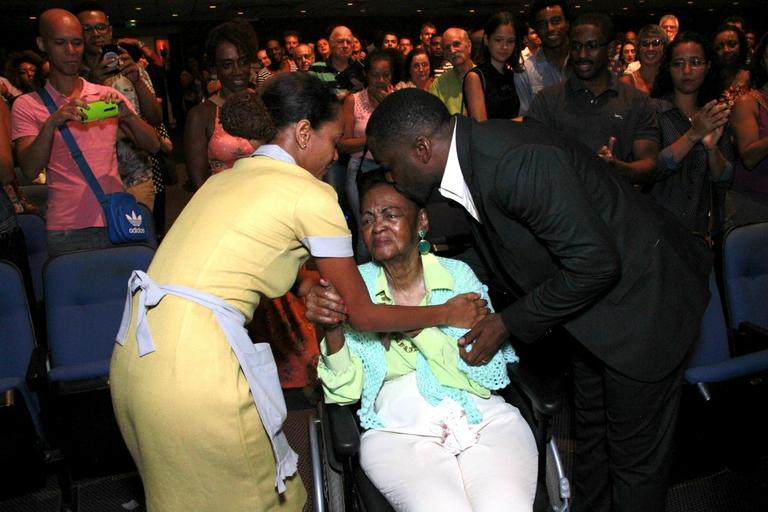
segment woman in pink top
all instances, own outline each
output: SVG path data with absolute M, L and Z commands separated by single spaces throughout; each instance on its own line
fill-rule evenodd
M 733 129 L 734 139 L 739 152 L 740 158 L 734 167 L 734 176 L 732 185 L 726 196 L 725 211 L 725 222 L 726 228 L 752 223 L 768 221 L 768 36 L 764 36 L 755 52 L 753 60 L 753 77 L 755 88 L 736 99 L 730 119 Z
M 246 90 L 249 82 L 250 64 L 257 52 L 257 37 L 250 24 L 233 21 L 218 25 L 209 33 L 206 43 L 206 52 L 221 84 L 221 90 L 189 111 L 186 123 L 184 137 L 185 160 L 188 175 L 197 190 L 210 175 L 231 167 L 237 159 L 250 155 L 256 148 L 246 139 L 232 136 L 225 132 L 221 125 L 219 118 L 220 109 L 227 97 L 234 93 Z
M 345 189 L 349 206 L 355 217 L 357 227 L 360 227 L 359 201 L 356 180 L 358 172 L 365 172 L 373 169 L 377 166 L 370 153 L 366 151 L 366 139 L 365 132 L 368 120 L 373 111 L 386 96 L 394 91 L 393 78 L 395 58 L 391 50 L 381 50 L 372 52 L 367 61 L 366 70 L 368 85 L 366 89 L 350 95 L 344 101 L 342 112 L 344 131 L 342 136 L 337 145 L 338 150 L 351 156 L 348 166 Z M 367 261 L 367 252 L 359 238 L 356 249 L 358 261 Z

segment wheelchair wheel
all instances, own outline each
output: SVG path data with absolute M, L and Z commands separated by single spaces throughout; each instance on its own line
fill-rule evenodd
M 330 463 L 329 455 L 326 449 L 326 439 L 322 431 L 322 419 L 318 416 L 322 414 L 322 409 L 318 408 L 318 414 L 312 414 L 309 419 L 309 426 L 310 456 L 312 467 L 312 492 L 314 504 L 313 512 L 345 512 L 345 495 L 343 471 L 335 469 Z
M 337 471 L 329 465 L 327 457 L 323 457 L 323 472 L 325 485 L 324 492 L 328 512 L 345 512 L 345 503 L 343 473 Z
M 570 484 L 565 472 L 565 468 L 561 458 L 554 438 L 551 438 L 546 447 L 547 452 L 546 457 L 546 487 L 552 512 L 569 512 L 570 499 L 571 495 L 570 488 Z

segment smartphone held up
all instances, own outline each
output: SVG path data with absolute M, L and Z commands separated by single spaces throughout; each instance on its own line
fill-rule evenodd
M 89 102 L 87 107 L 78 107 L 82 120 L 87 123 L 119 116 L 119 104 L 100 100 L 100 101 Z
M 107 44 L 102 47 L 102 56 L 101 60 L 105 65 L 110 74 L 113 74 L 119 72 L 119 59 L 120 49 L 118 45 L 114 44 Z

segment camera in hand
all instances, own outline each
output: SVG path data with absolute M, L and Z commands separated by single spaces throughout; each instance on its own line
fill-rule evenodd
M 101 60 L 107 64 L 107 68 L 110 73 L 115 73 L 119 72 L 119 59 L 120 49 L 118 45 L 114 44 L 110 44 L 102 46 L 102 56 Z

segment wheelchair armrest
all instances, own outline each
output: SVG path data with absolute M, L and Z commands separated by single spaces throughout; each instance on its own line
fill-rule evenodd
M 559 394 L 552 390 L 550 386 L 540 377 L 517 363 L 507 365 L 508 374 L 511 382 L 519 388 L 527 397 L 531 402 L 534 411 L 538 414 L 549 417 L 553 416 L 559 412 L 561 408 L 561 398 Z
M 350 457 L 358 453 L 360 445 L 360 435 L 359 428 L 351 407 L 334 404 L 325 404 L 325 410 L 327 415 L 330 433 L 334 450 L 338 456 L 346 458 Z
M 755 324 L 751 322 L 742 322 L 738 327 L 737 331 L 733 337 L 732 342 L 732 352 L 734 356 L 739 356 L 762 350 L 768 349 L 768 329 L 760 325 Z

